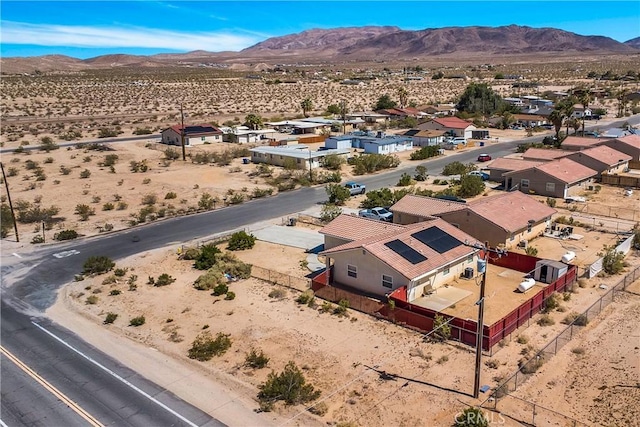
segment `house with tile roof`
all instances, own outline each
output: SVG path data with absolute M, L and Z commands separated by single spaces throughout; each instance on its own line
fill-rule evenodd
M 429 130 L 411 129 L 402 134 L 404 136 L 411 137 L 413 141 L 413 146 L 430 146 L 443 145 L 445 138 L 445 131 L 441 130 Z
M 520 191 L 529 194 L 536 194 L 550 197 L 565 198 L 569 196 L 577 195 L 585 190 L 594 182 L 597 172 L 588 167 L 566 158 L 562 158 L 530 168 L 506 173 L 504 175 L 506 181 L 506 188 L 516 188 Z
M 195 145 L 201 145 L 206 143 L 223 142 L 223 132 L 219 129 L 209 124 L 203 124 L 199 125 L 184 125 L 184 143 L 187 148 Z M 161 141 L 163 144 L 174 145 L 182 145 L 182 141 L 181 141 L 183 129 L 181 124 L 169 127 L 161 132 Z
M 398 224 L 411 224 L 429 220 L 443 213 L 453 211 L 460 210 L 465 207 L 465 203 L 430 197 L 410 194 L 407 194 L 388 209 L 393 213 L 393 223 Z
M 476 267 L 477 257 L 477 250 L 464 244 L 478 243 L 475 239 L 453 226 L 440 219 L 433 219 L 408 227 L 402 232 L 394 231 L 350 242 L 321 252 L 326 258 L 327 265 L 331 265 L 331 284 L 335 286 L 345 286 L 373 296 L 383 297 L 394 290 L 406 285 L 409 302 L 462 276 L 466 267 Z
M 604 145 L 587 149 L 570 154 L 565 157 L 590 168 L 598 172 L 597 179 L 603 174 L 616 174 L 624 172 L 628 169 L 631 156 Z
M 603 144 L 618 151 L 626 154 L 632 157 L 631 161 L 636 163 L 640 162 L 640 135 L 633 134 L 625 136 L 607 140 Z M 639 166 L 636 168 L 640 168 L 640 164 Z
M 489 243 L 491 247 L 503 246 L 509 249 L 514 248 L 522 241 L 527 241 L 542 234 L 551 223 L 551 219 L 556 210 L 530 196 L 518 191 L 514 191 L 477 199 L 466 204 L 463 209 L 446 212 L 439 215 L 439 217 L 480 241 Z
M 528 148 L 522 155 L 523 160 L 533 161 L 546 162 L 558 159 L 566 156 L 572 153 L 571 151 L 551 148 Z
M 397 224 L 346 214 L 341 214 L 320 230 L 318 232 L 324 236 L 324 251 L 354 241 L 373 237 L 394 232 L 402 232 L 407 228 L 401 224 Z
M 440 118 L 435 118 L 417 126 L 418 129 L 423 130 L 433 130 L 442 131 L 451 136 L 458 137 L 462 137 L 466 139 L 472 139 L 472 131 L 477 129 L 473 124 L 457 117 L 442 117 Z
M 539 161 L 500 157 L 492 161 L 486 168 L 489 172 L 489 179 L 492 181 L 505 183 L 504 176 L 505 173 L 513 171 L 527 169 L 538 165 L 544 162 Z M 543 151 L 549 151 L 548 149 Z
M 588 137 L 568 136 L 562 142 L 561 147 L 563 150 L 576 151 L 584 150 L 590 148 L 604 144 L 605 139 Z

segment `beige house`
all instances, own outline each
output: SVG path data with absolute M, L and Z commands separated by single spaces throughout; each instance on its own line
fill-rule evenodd
M 455 137 L 462 137 L 466 139 L 472 139 L 472 131 L 477 129 L 474 125 L 457 117 L 443 117 L 441 118 L 435 118 L 417 126 L 417 129 L 422 130 L 430 130 L 443 131 L 448 134 Z
M 203 124 L 199 125 L 184 125 L 184 144 L 188 147 L 196 145 L 219 142 L 223 142 L 223 134 L 221 130 L 209 124 Z M 182 141 L 181 141 L 183 129 L 182 125 L 175 125 L 166 129 L 161 132 L 161 141 L 163 144 L 174 145 L 182 145 Z
M 465 203 L 450 201 L 431 197 L 408 194 L 403 197 L 388 209 L 393 213 L 393 223 L 403 225 L 416 223 L 430 220 L 446 212 L 461 210 L 465 208 Z
M 393 232 L 399 233 L 405 231 L 406 227 L 402 225 L 346 214 L 341 214 L 320 230 L 319 233 L 324 235 L 324 250 L 328 250 L 333 248 L 353 241 L 365 239 Z
M 604 145 L 576 152 L 565 157 L 574 161 L 595 170 L 598 178 L 603 174 L 616 174 L 621 173 L 627 170 L 631 156 Z
M 567 158 L 563 158 L 549 162 L 527 169 L 505 173 L 506 188 L 516 188 L 522 192 L 529 194 L 534 194 L 551 197 L 564 198 L 575 195 L 587 190 L 588 186 L 592 185 L 597 174 L 596 171 Z
M 522 159 L 524 160 L 540 162 L 546 162 L 558 159 L 566 156 L 572 153 L 572 151 L 550 148 L 528 148 L 522 155 Z
M 492 181 L 505 183 L 503 174 L 509 172 L 527 169 L 544 163 L 540 161 L 527 160 L 501 157 L 494 160 L 487 166 L 489 173 L 489 179 Z M 508 190 L 510 189 L 506 188 L 504 189 Z
M 568 136 L 562 141 L 561 148 L 564 150 L 574 151 L 578 151 L 583 150 L 605 144 L 606 139 L 585 137 L 572 136 Z
M 276 166 L 282 166 L 295 165 L 295 169 L 314 169 L 322 166 L 322 161 L 326 156 L 335 154 L 346 159 L 350 153 L 350 149 L 331 149 L 319 151 L 312 151 L 307 145 L 299 144 L 294 145 L 272 146 L 261 146 L 250 149 L 252 163 L 265 163 Z
M 626 154 L 632 157 L 632 162 L 640 162 L 640 135 L 633 134 L 613 139 L 610 139 L 604 142 L 604 146 L 605 145 L 618 151 Z
M 453 226 L 440 219 L 433 219 L 408 228 L 403 231 L 393 230 L 387 233 L 343 244 L 319 253 L 326 256 L 327 265 L 331 267 L 331 285 L 346 286 L 373 296 L 382 297 L 399 287 L 406 286 L 409 302 L 462 276 L 466 267 L 475 268 L 477 261 L 477 250 L 464 244 L 474 244 L 478 242 L 470 236 Z
M 441 218 L 482 242 L 488 242 L 491 247 L 505 246 L 508 250 L 514 248 L 522 241 L 527 241 L 542 234 L 550 225 L 552 216 L 556 210 L 530 196 L 517 191 L 504 193 L 494 196 L 477 199 L 467 204 L 464 209 L 452 211 L 440 214 Z

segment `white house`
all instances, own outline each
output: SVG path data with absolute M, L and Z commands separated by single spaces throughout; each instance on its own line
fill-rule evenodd
M 472 131 L 477 129 L 474 125 L 457 117 L 443 117 L 441 118 L 435 118 L 417 126 L 418 129 L 423 130 L 441 130 L 450 135 L 456 137 L 462 137 L 466 140 L 472 138 Z
M 221 130 L 209 124 L 204 124 L 200 125 L 184 125 L 184 143 L 187 147 L 209 143 L 219 142 L 223 142 L 223 134 Z M 163 144 L 174 145 L 182 145 L 181 141 L 183 130 L 182 125 L 175 125 L 166 129 L 161 132 L 161 141 Z
M 249 143 L 261 143 L 268 139 L 273 138 L 277 131 L 274 129 L 260 129 L 254 130 L 244 126 L 232 127 L 224 127 L 220 128 L 223 133 L 223 141 L 228 142 L 234 142 L 242 144 Z
M 327 156 L 334 154 L 346 158 L 349 154 L 351 150 L 337 149 L 331 149 L 316 151 L 312 151 L 307 145 L 297 144 L 298 145 L 280 146 L 261 146 L 250 149 L 251 155 L 251 161 L 254 163 L 265 163 L 276 166 L 284 166 L 288 163 L 295 166 L 298 169 L 302 169 L 317 168 L 321 166 L 322 159 Z
M 390 154 L 410 150 L 413 148 L 413 143 L 411 137 L 397 136 L 393 136 L 388 136 L 380 138 L 367 138 L 362 140 L 362 144 L 365 153 L 376 154 Z

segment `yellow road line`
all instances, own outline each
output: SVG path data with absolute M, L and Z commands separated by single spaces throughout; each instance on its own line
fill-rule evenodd
M 101 423 L 77 404 L 62 393 L 44 379 L 34 371 L 3 347 L 0 345 L 0 352 L 10 360 L 17 366 L 41 385 L 48 391 L 88 422 L 92 427 L 105 427 Z

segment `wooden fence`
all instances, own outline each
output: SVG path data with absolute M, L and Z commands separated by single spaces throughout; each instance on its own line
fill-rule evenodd
M 602 174 L 601 178 L 601 182 L 604 184 L 622 187 L 640 188 L 640 177 L 625 176 L 617 175 L 610 175 Z

